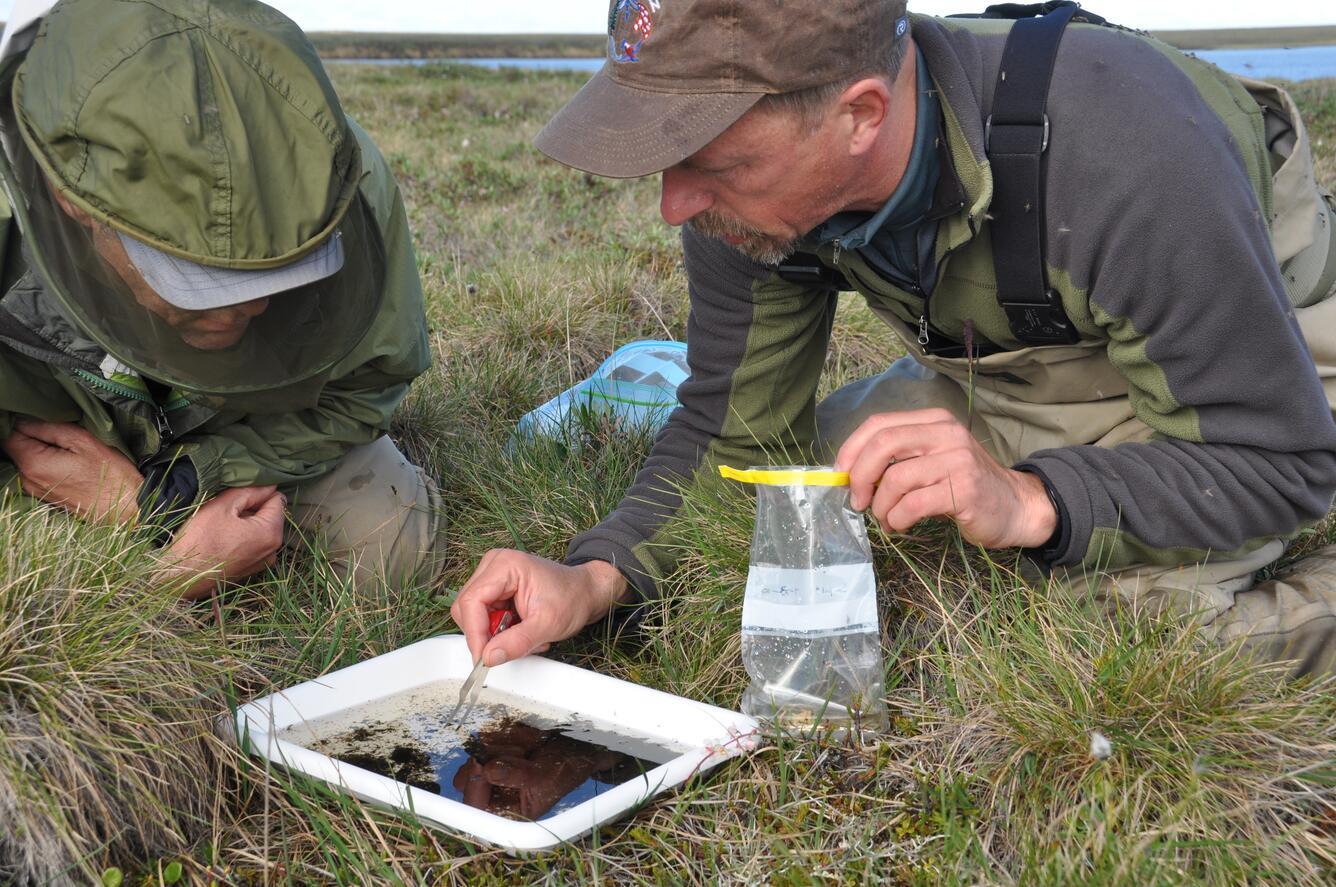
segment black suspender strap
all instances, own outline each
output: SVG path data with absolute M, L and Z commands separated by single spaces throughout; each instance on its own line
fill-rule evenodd
M 990 226 L 999 304 L 1005 310 L 1013 335 L 1027 345 L 1070 344 L 1077 341 L 1077 332 L 1064 312 L 1058 293 L 1048 286 L 1044 253 L 1044 155 L 1051 135 L 1046 105 L 1056 54 L 1066 26 L 1079 9 L 1075 2 L 1040 6 L 1045 14 L 1015 21 L 1004 47 L 992 109 L 985 125 L 985 146 L 993 176 L 994 193 L 990 209 Z
M 982 14 L 953 14 L 947 17 L 1002 19 L 1019 19 L 1045 15 L 1060 7 L 1072 4 L 1073 0 L 1046 0 L 1048 1 L 1025 4 L 1019 3 L 1001 3 L 988 6 Z M 1075 15 L 1074 20 L 1095 24 L 1107 24 L 1104 18 L 1082 9 Z

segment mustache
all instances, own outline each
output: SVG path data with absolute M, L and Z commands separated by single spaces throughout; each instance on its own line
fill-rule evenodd
M 736 219 L 725 216 L 713 210 L 704 210 L 685 223 L 702 235 L 716 239 L 732 238 L 741 239 L 741 243 L 729 243 L 731 247 L 762 264 L 775 265 L 792 255 L 798 242 L 797 238 L 784 239 L 771 236 Z
M 713 210 L 703 210 L 687 223 L 700 233 L 710 237 L 721 238 L 725 236 L 740 237 L 750 240 L 765 239 L 766 235 L 762 232 L 744 224 L 738 220 L 725 216 Z

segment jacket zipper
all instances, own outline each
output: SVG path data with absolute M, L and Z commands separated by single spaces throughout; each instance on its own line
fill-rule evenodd
M 146 404 L 152 408 L 155 425 L 160 437 L 159 451 L 175 434 L 172 428 L 168 416 L 168 411 L 179 409 L 189 405 L 189 400 L 184 397 L 178 397 L 163 405 L 158 404 L 155 400 L 146 394 L 129 387 L 98 376 L 80 368 L 72 371 L 84 382 L 96 388 Z
M 907 282 L 905 286 L 895 285 L 916 297 L 922 300 L 921 313 L 918 319 L 918 330 L 917 341 L 927 354 L 926 347 L 930 342 L 928 315 L 928 308 L 930 297 L 921 287 L 911 282 Z M 846 276 L 851 277 L 869 289 L 874 289 L 852 269 L 840 269 Z M 833 242 L 834 248 L 833 261 L 837 266 L 841 250 L 840 243 L 837 238 Z M 955 250 L 951 250 L 942 256 L 943 260 Z
M 923 297 L 923 312 L 919 318 L 919 328 L 917 341 L 922 348 L 924 354 L 929 354 L 926 347 L 930 342 L 928 317 L 929 309 L 930 294 L 920 289 L 918 293 Z M 963 245 L 970 241 L 968 240 L 945 251 L 936 263 L 935 278 L 940 277 L 941 269 L 946 260 Z M 971 240 L 979 234 L 972 217 L 966 220 L 972 233 Z
M 900 287 L 912 295 L 922 299 L 921 313 L 918 319 L 918 334 L 916 339 L 925 354 L 929 354 L 926 347 L 931 341 L 928 316 L 930 312 L 929 306 L 931 295 L 916 283 L 911 282 L 906 286 Z M 839 238 L 832 240 L 833 250 L 832 264 L 838 266 L 843 246 Z M 961 244 L 947 250 L 937 261 L 937 271 L 939 275 L 941 267 L 947 258 L 960 248 Z M 851 270 L 839 269 L 848 276 L 852 276 L 865 286 L 869 285 Z M 967 220 L 972 234 L 971 240 L 979 233 L 971 217 Z

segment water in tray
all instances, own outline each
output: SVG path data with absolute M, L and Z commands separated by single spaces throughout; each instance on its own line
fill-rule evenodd
M 671 748 L 648 739 L 613 732 L 559 710 L 542 708 L 531 701 L 488 690 L 465 724 L 455 725 L 446 720 L 458 697 L 459 682 L 441 681 L 368 705 L 295 725 L 279 733 L 279 738 L 319 752 L 343 762 L 511 819 L 540 820 L 566 810 L 612 787 L 625 783 L 680 755 L 685 748 Z

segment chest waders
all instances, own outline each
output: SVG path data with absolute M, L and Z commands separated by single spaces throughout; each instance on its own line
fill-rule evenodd
M 998 304 L 1004 309 L 1012 333 L 1024 346 L 1074 344 L 1079 336 L 1064 312 L 1058 292 L 1048 286 L 1044 254 L 1044 158 L 1050 135 L 1046 106 L 1057 50 L 1067 24 L 1072 20 L 1103 25 L 1106 19 L 1081 10 L 1072 0 L 1053 0 L 1040 4 L 1002 4 L 988 7 L 982 14 L 957 17 L 1015 19 L 1003 51 L 993 106 L 985 124 L 985 150 L 993 173 L 994 196 L 989 208 Z M 797 254 L 779 266 L 777 274 L 787 280 L 845 291 L 855 290 L 840 271 L 825 266 L 812 254 Z M 928 353 L 959 351 L 958 343 L 943 341 L 924 345 Z

